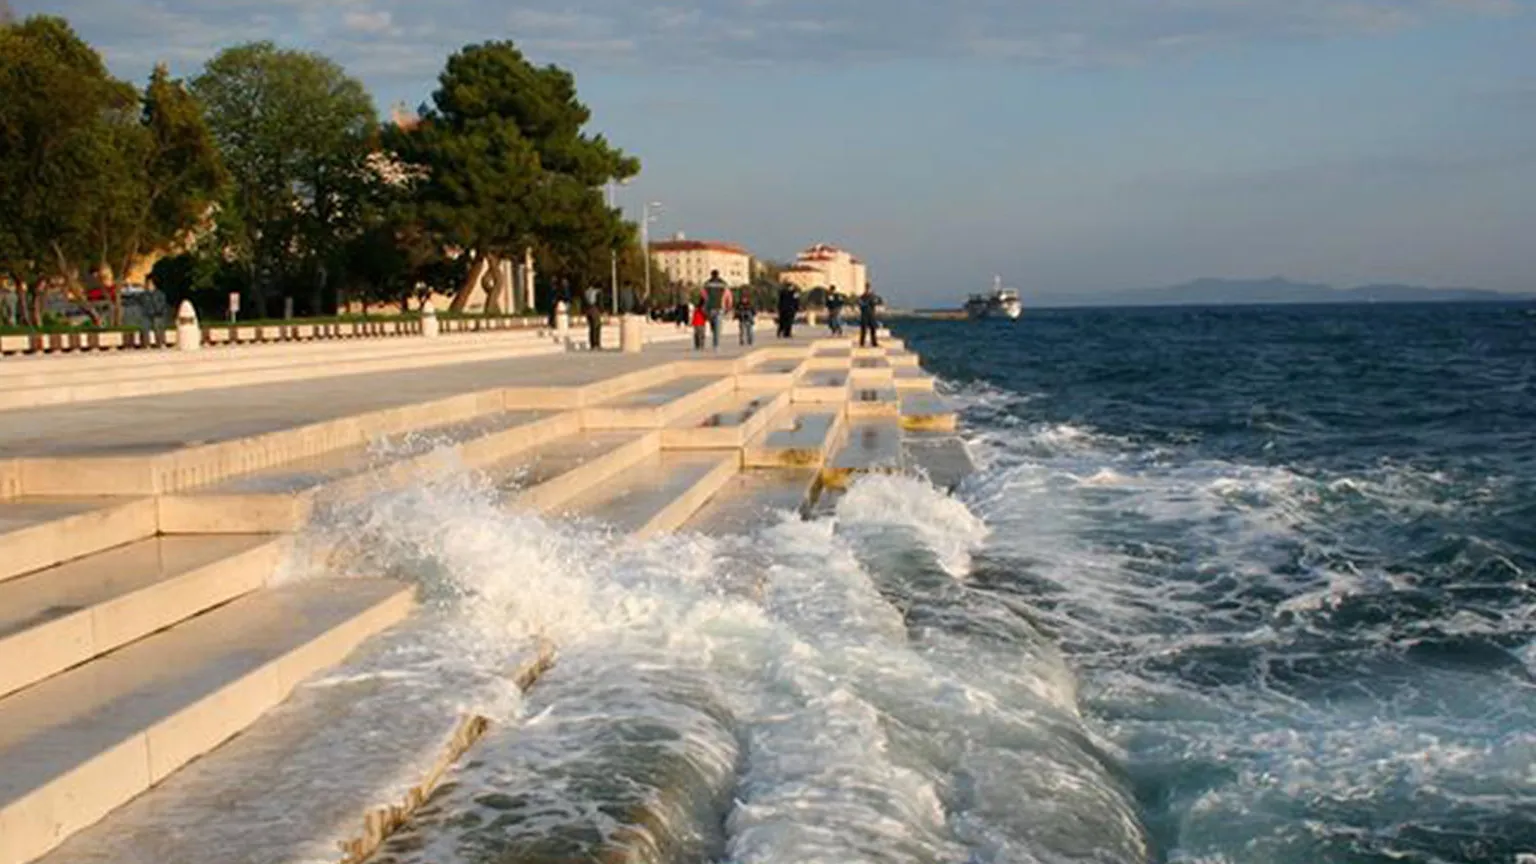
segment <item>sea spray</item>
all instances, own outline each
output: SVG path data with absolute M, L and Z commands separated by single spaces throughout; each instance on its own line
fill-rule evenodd
M 881 477 L 859 482 L 832 517 L 804 522 L 786 513 L 741 536 L 713 538 L 684 533 L 635 542 L 580 520 L 553 520 L 506 510 L 488 483 L 466 472 L 375 497 L 359 508 L 331 513 L 329 540 L 343 542 L 328 564 L 413 579 L 423 586 L 435 624 L 407 648 L 449 668 L 468 686 L 450 698 L 453 710 L 491 700 L 498 723 L 387 853 L 395 861 L 553 860 L 582 853 L 629 861 L 693 861 L 718 853 L 733 861 L 1069 861 L 1098 848 L 1099 860 L 1141 862 L 1148 856 L 1107 751 L 1076 716 L 1071 679 L 1043 636 L 1006 604 L 944 598 L 905 606 L 891 586 L 940 578 L 953 589 L 966 577 L 968 551 L 983 540 L 987 528 L 947 497 L 917 481 Z M 558 664 L 524 700 L 506 701 L 489 682 L 546 638 L 559 650 Z M 953 616 L 958 626 L 912 628 L 913 609 Z M 871 556 L 870 538 L 896 525 L 890 562 Z

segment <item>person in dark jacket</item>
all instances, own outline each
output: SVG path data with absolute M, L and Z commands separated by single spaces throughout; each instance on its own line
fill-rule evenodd
M 835 337 L 843 336 L 843 311 L 847 301 L 846 296 L 834 285 L 829 287 L 826 297 L 825 303 L 828 313 L 828 322 L 831 335 Z
M 781 288 L 778 297 L 778 337 L 783 338 L 792 338 L 793 327 L 799 308 L 799 300 L 795 287 L 786 283 Z
M 860 347 L 864 347 L 866 334 L 869 338 L 871 347 L 879 347 L 877 334 L 878 324 L 877 311 L 879 307 L 884 305 L 883 299 L 874 293 L 872 285 L 866 284 L 864 292 L 860 297 L 858 303 L 860 315 Z

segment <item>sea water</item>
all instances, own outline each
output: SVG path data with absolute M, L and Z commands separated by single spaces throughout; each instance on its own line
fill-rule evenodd
M 896 326 L 959 405 L 979 470 L 951 497 L 916 477 L 867 477 L 812 519 L 774 513 L 735 537 L 679 534 L 635 542 L 581 520 L 540 518 L 503 509 L 492 480 L 445 468 L 439 480 L 377 497 L 314 527 L 351 545 L 347 568 L 408 578 L 423 587 L 428 611 L 372 652 L 366 668 L 337 673 L 388 676 L 400 697 L 489 715 L 492 727 L 384 861 L 1071 862 L 1511 862 L 1536 849 L 1536 583 L 1536 322 L 1507 306 L 1364 308 L 1032 312 L 1018 323 L 905 322 Z M 547 642 L 557 647 L 558 664 L 524 697 L 504 673 Z

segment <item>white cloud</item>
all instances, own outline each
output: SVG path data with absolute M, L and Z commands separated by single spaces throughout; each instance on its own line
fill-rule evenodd
M 370 34 L 379 34 L 391 32 L 393 22 L 393 14 L 387 10 L 375 11 L 349 11 L 344 14 L 343 23 L 348 30 Z
M 978 57 L 1002 62 L 1057 65 L 1118 64 L 1244 42 L 1369 36 L 1471 16 L 1509 16 L 1528 10 L 1533 0 L 946 0 L 669 0 L 637 3 L 632 0 L 523 0 L 509 10 L 497 0 L 118 0 L 12 0 L 20 14 L 44 11 L 69 17 L 123 74 L 139 75 L 157 58 L 192 67 L 222 45 L 259 38 L 299 44 L 327 53 L 351 69 L 383 70 L 399 80 L 439 66 L 448 53 L 467 43 L 507 37 L 528 48 L 536 60 L 588 69 L 631 65 L 693 67 L 745 63 L 841 64 L 909 57 L 939 59 Z

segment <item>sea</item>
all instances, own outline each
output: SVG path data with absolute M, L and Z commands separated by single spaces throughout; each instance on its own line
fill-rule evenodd
M 1368 306 L 1030 310 L 1019 322 L 897 321 L 893 325 L 956 404 L 976 471 L 951 491 L 915 477 L 869 476 L 809 514 L 770 511 L 735 534 L 623 539 L 594 524 L 508 512 L 487 483 L 468 474 L 382 496 L 320 528 L 355 540 L 363 565 L 422 584 L 430 612 L 358 661 L 410 691 L 409 703 L 483 712 L 492 729 L 380 860 L 391 862 L 565 861 L 958 864 L 1528 864 L 1536 860 L 1536 319 L 1527 307 L 1498 305 Z M 540 643 L 556 647 L 557 664 L 524 696 L 505 674 Z

